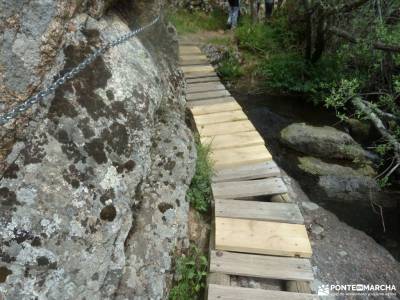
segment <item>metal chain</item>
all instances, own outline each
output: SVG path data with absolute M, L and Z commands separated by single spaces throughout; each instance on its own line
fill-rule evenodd
M 82 71 L 88 66 L 92 63 L 101 55 L 107 51 L 108 49 L 113 48 L 125 42 L 134 36 L 154 25 L 159 21 L 160 17 L 161 16 L 157 16 L 153 21 L 149 23 L 144 26 L 134 30 L 108 43 L 104 46 L 96 50 L 82 61 L 81 63 L 48 86 L 47 88 L 30 97 L 22 103 L 17 105 L 9 111 L 5 113 L 0 116 L 0 125 L 4 125 L 9 121 L 15 118 L 20 114 L 26 111 L 35 104 L 42 100 L 46 97 L 51 94 L 59 87 L 63 85 L 68 81 L 74 78 Z

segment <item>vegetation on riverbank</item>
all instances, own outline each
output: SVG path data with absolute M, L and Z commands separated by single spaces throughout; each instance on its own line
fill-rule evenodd
M 277 93 L 300 94 L 317 105 L 335 110 L 339 118 L 344 121 L 350 118 L 371 122 L 380 134 L 382 138 L 369 145 L 381 158 L 381 173 L 377 178 L 380 183 L 389 182 L 388 177 L 399 172 L 400 160 L 400 42 L 399 1 L 319 1 L 309 0 L 299 3 L 293 0 L 288 0 L 285 5 L 275 11 L 273 18 L 266 23 L 262 22 L 254 24 L 250 16 L 244 15 L 232 38 L 225 39 L 221 38 L 217 42 L 228 47 L 225 56 L 218 64 L 218 72 L 225 80 L 240 84 L 249 88 L 249 83 L 256 83 L 254 90 Z M 208 16 L 208 22 L 215 24 L 220 21 L 220 10 L 218 15 L 212 14 Z M 192 19 L 198 13 L 188 13 L 185 17 Z M 198 24 L 199 30 L 207 25 Z M 224 23 L 219 23 L 219 29 Z

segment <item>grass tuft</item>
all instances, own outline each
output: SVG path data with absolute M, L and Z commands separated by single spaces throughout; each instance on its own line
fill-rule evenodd
M 171 289 L 169 297 L 170 300 L 189 300 L 200 299 L 200 296 L 205 287 L 207 274 L 208 262 L 207 258 L 195 245 L 191 245 L 189 249 L 188 254 L 178 258 L 176 264 L 176 274 L 178 279 L 176 282 L 175 286 Z
M 179 34 L 191 33 L 195 33 L 201 31 L 216 31 L 222 29 L 224 29 L 226 21 L 226 15 L 222 10 L 216 9 L 209 13 L 200 12 L 198 11 L 194 12 L 190 12 L 186 10 L 180 10 L 170 11 L 167 15 L 169 20 L 176 28 Z
M 200 142 L 199 138 L 196 138 L 197 157 L 195 174 L 190 185 L 189 189 L 187 193 L 187 197 L 192 207 L 197 211 L 201 213 L 205 213 L 209 211 L 211 200 L 212 195 L 211 186 L 211 179 L 213 174 L 212 165 L 209 157 L 210 151 L 210 146 L 203 146 Z

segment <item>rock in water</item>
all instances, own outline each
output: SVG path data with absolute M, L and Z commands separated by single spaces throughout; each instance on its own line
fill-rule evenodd
M 52 97 L 32 111 L 1 128 L 3 146 L 8 143 L 10 150 L 5 159 L 0 190 L 0 295 L 8 299 L 128 299 L 165 299 L 171 277 L 171 255 L 177 247 L 185 246 L 187 235 L 188 204 L 185 200 L 186 191 L 194 170 L 195 155 L 191 131 L 185 126 L 182 75 L 176 68 L 177 44 L 173 29 L 161 22 L 143 34 L 107 52 L 73 80 L 58 89 Z M 65 0 L 51 1 L 1 1 L 0 6 L 0 19 L 3 27 L 0 66 L 4 71 L 0 89 L 5 109 L 14 101 L 12 95 L 27 96 L 35 89 L 49 83 L 57 72 L 64 72 L 75 66 L 95 48 L 128 32 L 132 26 L 148 22 L 158 14 L 159 1 L 89 1 L 74 1 L 72 6 Z M 115 3 L 107 13 L 104 17 L 103 10 Z
M 370 154 L 366 151 L 348 134 L 329 126 L 319 127 L 311 126 L 304 123 L 295 123 L 290 125 L 281 131 L 281 141 L 293 149 L 300 152 L 313 156 L 332 159 L 333 158 L 349 160 L 364 160 L 370 157 Z

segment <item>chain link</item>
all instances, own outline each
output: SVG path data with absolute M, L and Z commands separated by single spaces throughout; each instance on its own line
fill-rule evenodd
M 108 49 L 113 48 L 125 42 L 136 35 L 150 27 L 156 24 L 159 20 L 161 16 L 157 16 L 153 21 L 141 27 L 121 36 L 118 38 L 108 43 L 104 46 L 96 50 L 82 61 L 81 63 L 48 86 L 47 88 L 39 92 L 31 97 L 27 99 L 22 103 L 17 105 L 7 112 L 0 116 L 0 125 L 3 125 L 15 118 L 20 114 L 26 111 L 35 104 L 39 102 L 49 95 L 53 93 L 57 88 L 63 85 L 68 81 L 74 78 L 82 71 L 92 63 L 101 55 L 105 53 Z

